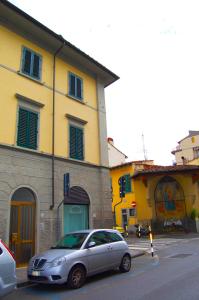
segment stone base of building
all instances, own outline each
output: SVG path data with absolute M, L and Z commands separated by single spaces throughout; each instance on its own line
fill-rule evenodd
M 29 233 L 23 230 L 23 236 L 20 237 L 21 233 L 17 232 L 18 225 L 12 222 L 19 222 L 19 218 L 22 212 L 27 211 L 27 215 L 20 227 L 26 228 L 27 224 L 34 221 L 32 225 L 31 237 L 34 244 L 34 253 L 45 250 L 53 245 L 56 241 L 58 237 L 64 233 L 64 190 L 63 183 L 64 174 L 69 174 L 70 182 L 70 187 L 81 187 L 89 197 L 88 212 L 88 220 L 87 224 L 88 228 L 111 228 L 113 224 L 111 208 L 111 196 L 109 170 L 110 169 L 67 159 L 55 158 L 54 173 L 55 178 L 54 191 L 54 207 L 52 207 L 52 158 L 51 156 L 5 146 L 0 146 L 0 237 L 8 243 L 17 244 L 18 238 L 25 239 Z M 26 199 L 23 193 L 25 190 L 31 192 L 33 200 Z M 35 216 L 31 215 L 31 206 Z M 16 232 L 10 232 L 11 226 Z M 23 200 L 20 203 L 20 194 Z M 81 205 L 81 203 L 73 203 L 76 205 Z M 27 200 L 27 204 L 23 202 Z

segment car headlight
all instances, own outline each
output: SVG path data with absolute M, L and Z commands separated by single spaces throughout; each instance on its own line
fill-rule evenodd
M 29 266 L 32 266 L 35 260 L 35 256 L 33 257 L 29 260 Z
M 61 264 L 66 262 L 65 257 L 60 257 L 62 258 L 58 258 L 51 262 L 51 267 L 56 267 L 60 265 L 61 265 Z

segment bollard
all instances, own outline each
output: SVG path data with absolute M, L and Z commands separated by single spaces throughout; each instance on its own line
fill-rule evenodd
M 149 234 L 151 245 L 151 252 L 152 258 L 154 255 L 153 243 L 153 239 L 151 230 L 151 226 L 149 226 Z
M 141 228 L 139 224 L 138 226 L 138 236 L 140 239 L 141 235 Z
M 128 237 L 128 226 L 126 224 L 125 229 L 125 236 Z

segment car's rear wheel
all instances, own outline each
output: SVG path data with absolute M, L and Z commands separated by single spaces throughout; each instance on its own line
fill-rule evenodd
M 71 270 L 68 277 L 68 284 L 69 288 L 76 289 L 80 288 L 85 282 L 86 278 L 86 272 L 84 267 L 80 265 L 75 265 Z
M 131 268 L 131 259 L 130 255 L 126 254 L 123 256 L 123 257 L 119 268 L 121 272 L 126 273 L 124 272 L 129 272 Z

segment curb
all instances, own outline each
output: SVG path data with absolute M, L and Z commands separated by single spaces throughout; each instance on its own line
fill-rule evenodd
M 17 283 L 17 288 L 22 288 L 33 284 L 31 282 L 27 280 L 28 281 L 25 281 Z
M 133 255 L 131 255 L 132 260 L 134 258 L 136 258 L 142 256 L 148 253 L 144 251 L 137 254 Z

